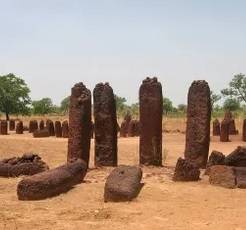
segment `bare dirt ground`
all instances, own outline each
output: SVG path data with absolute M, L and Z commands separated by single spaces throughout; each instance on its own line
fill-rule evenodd
M 237 189 L 232 190 L 211 186 L 208 182 L 208 177 L 202 176 L 202 181 L 191 183 L 174 183 L 171 179 L 177 158 L 182 155 L 184 148 L 184 134 L 164 134 L 165 166 L 161 168 L 143 168 L 144 174 L 143 181 L 145 185 L 137 199 L 129 203 L 103 203 L 104 181 L 112 168 L 93 169 L 93 140 L 91 151 L 91 169 L 88 173 L 83 184 L 77 186 L 67 193 L 54 198 L 42 201 L 28 202 L 18 201 L 16 193 L 16 187 L 21 178 L 11 179 L 0 178 L 0 229 L 84 229 L 110 230 L 125 229 L 133 230 L 150 229 L 169 229 L 176 230 L 180 229 L 199 230 L 211 229 L 222 230 L 244 230 L 246 226 L 246 191 Z M 66 161 L 67 140 L 54 138 L 42 139 L 33 139 L 30 134 L 18 135 L 12 134 L 8 136 L 0 136 L 0 159 L 18 155 L 27 152 L 39 153 L 52 169 Z M 134 165 L 138 164 L 138 138 L 121 139 L 119 141 L 119 163 Z M 228 154 L 239 145 L 243 145 L 240 136 L 234 136 L 231 143 L 220 143 L 216 137 L 212 139 L 211 150 L 216 149 Z

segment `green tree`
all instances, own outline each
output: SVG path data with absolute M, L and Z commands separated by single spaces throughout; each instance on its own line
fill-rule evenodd
M 224 110 L 235 111 L 240 109 L 240 103 L 238 99 L 232 98 L 227 98 L 224 103 L 223 106 Z
M 120 97 L 116 95 L 114 95 L 115 97 L 116 105 L 116 109 L 118 116 L 122 116 L 126 111 L 127 109 L 128 111 L 128 106 L 124 103 L 126 103 L 126 99 L 124 97 Z
M 187 109 L 187 105 L 185 104 L 179 104 L 178 107 L 178 111 L 185 113 L 186 113 Z
M 55 111 L 55 109 L 51 99 L 49 98 L 42 98 L 44 99 L 34 101 L 32 102 L 32 106 L 33 114 L 36 114 L 43 115 L 51 113 Z
M 60 111 L 65 114 L 67 114 L 69 109 L 70 97 L 69 95 L 68 97 L 64 98 L 61 103 L 60 107 Z
M 15 76 L 15 75 L 11 73 L 9 74 L 0 76 L 0 111 L 4 113 L 5 113 L 7 121 L 8 119 L 9 121 L 9 115 L 14 114 L 19 114 L 24 115 L 29 114 L 30 110 L 29 106 L 31 102 L 31 100 L 29 96 L 30 90 L 24 80 L 20 78 Z
M 166 115 L 170 112 L 173 111 L 174 108 L 173 105 L 172 101 L 168 98 L 165 98 L 164 96 L 163 101 L 163 110 Z
M 225 89 L 224 88 L 221 92 L 223 96 L 228 97 L 232 99 L 233 98 L 237 99 L 238 101 L 242 101 L 246 102 L 246 77 L 244 74 L 240 73 L 241 74 L 234 75 L 233 79 L 232 80 L 229 84 L 229 87 Z
M 130 108 L 131 114 L 136 117 L 140 116 L 139 115 L 139 103 L 135 103 L 131 105 Z
M 216 94 L 212 91 L 210 91 L 211 102 L 211 106 L 213 110 L 215 105 L 218 101 L 222 100 L 221 99 L 221 95 Z

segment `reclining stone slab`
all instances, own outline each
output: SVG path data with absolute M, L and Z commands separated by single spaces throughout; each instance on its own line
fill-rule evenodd
M 73 186 L 82 182 L 86 174 L 87 168 L 87 164 L 82 160 L 79 159 L 73 162 L 68 162 L 67 164 L 45 172 L 37 174 L 33 176 L 25 178 L 18 184 L 17 190 L 18 200 L 40 200 L 52 197 L 68 191 L 73 188 Z

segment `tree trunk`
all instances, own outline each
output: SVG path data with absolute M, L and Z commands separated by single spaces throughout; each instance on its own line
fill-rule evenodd
M 9 121 L 9 114 L 10 113 L 6 112 L 6 120 Z

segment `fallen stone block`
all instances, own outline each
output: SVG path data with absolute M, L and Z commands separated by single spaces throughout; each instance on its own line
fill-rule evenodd
M 18 200 L 40 200 L 52 197 L 68 191 L 78 184 L 82 182 L 86 174 L 87 168 L 87 164 L 82 160 L 79 159 L 73 162 L 70 162 L 62 166 L 56 168 L 24 179 L 18 184 L 17 190 Z
M 0 176 L 3 177 L 17 177 L 21 175 L 32 175 L 45 171 L 49 169 L 48 165 L 43 161 L 41 159 L 38 155 L 34 154 L 25 154 L 21 157 L 15 157 L 7 159 L 0 161 Z
M 238 146 L 237 149 L 236 149 L 230 154 L 225 158 L 225 165 L 239 167 L 246 167 L 246 147 Z
M 173 179 L 173 181 L 198 181 L 200 178 L 200 171 L 198 166 L 188 160 L 187 160 L 180 158 L 179 158 L 177 162 Z
M 242 189 L 246 189 L 246 167 L 234 167 L 235 172 L 236 176 L 236 181 L 237 187 Z
M 209 161 L 208 161 L 205 173 L 205 175 L 209 175 L 210 168 L 215 165 L 224 165 L 225 163 L 225 155 L 222 153 L 217 151 L 213 151 L 210 155 L 209 157 Z
M 48 129 L 44 129 L 40 130 L 37 130 L 33 132 L 33 137 L 36 138 L 43 138 L 51 136 L 50 135 L 50 133 Z
M 111 173 L 108 177 L 105 185 L 104 196 L 104 201 L 107 202 L 119 202 L 130 201 L 138 196 L 139 193 L 142 187 L 141 181 L 142 177 L 142 172 L 141 168 L 133 166 L 119 166 L 111 172 Z
M 236 176 L 234 168 L 222 165 L 215 165 L 210 168 L 209 179 L 210 184 L 223 187 L 225 188 L 229 188 L 231 189 L 236 188 Z

